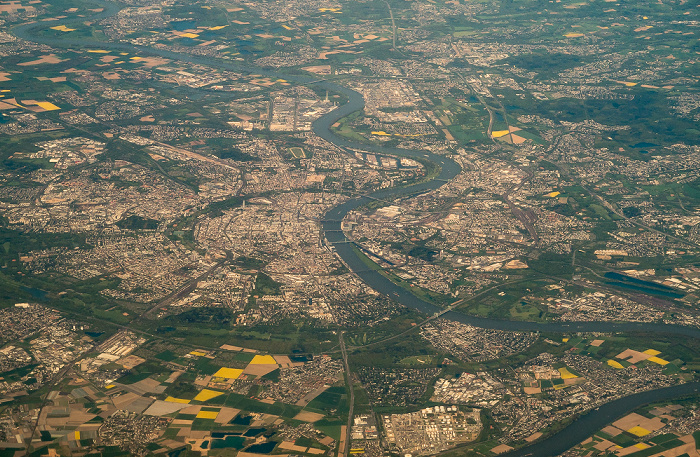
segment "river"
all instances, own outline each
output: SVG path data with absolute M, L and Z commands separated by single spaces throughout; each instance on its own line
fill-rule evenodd
M 330 209 L 323 217 L 322 230 L 325 237 L 345 264 L 370 287 L 408 307 L 429 315 L 442 312 L 442 309 L 417 297 L 405 289 L 396 285 L 377 271 L 368 268 L 341 231 L 341 221 L 348 212 L 377 199 L 391 199 L 400 195 L 415 194 L 436 189 L 460 173 L 460 166 L 451 158 L 426 151 L 391 148 L 378 145 L 360 144 L 339 136 L 331 130 L 331 126 L 340 119 L 364 107 L 364 99 L 360 93 L 332 82 L 299 75 L 291 75 L 234 62 L 121 43 L 102 42 L 34 35 L 37 30 L 47 28 L 52 22 L 41 22 L 18 26 L 11 30 L 17 37 L 57 47 L 72 47 L 83 48 L 88 45 L 100 48 L 143 52 L 167 58 L 201 64 L 233 71 L 253 72 L 302 84 L 313 84 L 321 88 L 347 97 L 348 102 L 316 120 L 311 127 L 316 135 L 342 148 L 351 148 L 378 153 L 403 156 L 432 162 L 441 168 L 436 178 L 405 187 L 384 189 L 348 201 Z M 645 404 L 697 393 L 700 389 L 700 383 L 694 382 L 640 393 L 608 403 L 578 419 L 555 435 L 527 447 L 503 455 L 509 457 L 524 457 L 530 455 L 538 457 L 556 456 L 569 449 L 617 418 Z M 667 333 L 700 339 L 700 329 L 666 324 L 593 322 L 547 323 L 500 320 L 476 317 L 452 311 L 443 314 L 444 318 L 484 328 L 512 331 L 560 332 L 636 332 Z M 115 3 L 99 1 L 106 8 L 88 19 L 94 21 L 114 15 L 120 10 Z

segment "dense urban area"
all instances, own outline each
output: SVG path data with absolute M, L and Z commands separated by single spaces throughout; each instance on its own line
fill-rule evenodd
M 0 457 L 238 456 L 413 457 L 422 456 L 565 456 L 700 457 L 700 4 L 685 0 L 74 0 L 0 0 Z

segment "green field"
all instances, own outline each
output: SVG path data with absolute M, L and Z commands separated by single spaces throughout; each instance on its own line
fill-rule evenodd
M 306 158 L 306 155 L 304 149 L 300 147 L 291 147 L 293 148 L 289 148 L 290 153 L 292 154 L 294 158 L 299 159 Z

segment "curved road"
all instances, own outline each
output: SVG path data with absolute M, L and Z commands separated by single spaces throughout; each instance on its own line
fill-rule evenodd
M 348 102 L 313 122 L 313 131 L 322 138 L 342 148 L 353 148 L 373 152 L 428 160 L 441 167 L 437 178 L 406 187 L 385 189 L 347 201 L 329 210 L 323 218 L 322 229 L 327 241 L 348 267 L 373 289 L 390 297 L 408 307 L 429 314 L 444 313 L 442 317 L 479 327 L 512 331 L 591 332 L 642 332 L 667 333 L 700 339 L 700 330 L 676 325 L 597 322 L 541 323 L 499 320 L 475 317 L 442 309 L 415 296 L 405 289 L 397 286 L 379 272 L 368 269 L 346 238 L 341 229 L 341 221 L 348 212 L 376 199 L 389 200 L 400 195 L 413 194 L 434 190 L 458 175 L 461 170 L 458 164 L 449 157 L 436 155 L 426 151 L 408 150 L 355 143 L 336 134 L 329 128 L 343 117 L 363 108 L 364 102 L 362 95 L 355 91 L 331 82 L 298 75 L 288 75 L 238 63 L 121 43 L 103 42 L 39 36 L 35 33 L 50 26 L 51 22 L 21 24 L 12 30 L 17 37 L 30 41 L 43 43 L 51 46 L 84 48 L 88 45 L 97 47 L 131 51 L 139 51 L 167 58 L 201 64 L 233 71 L 246 71 L 265 74 L 272 77 L 279 77 L 302 84 L 313 84 L 328 91 L 342 94 L 348 98 Z M 530 455 L 543 457 L 559 455 L 618 417 L 647 403 L 699 393 L 700 383 L 694 382 L 681 385 L 639 393 L 609 403 L 585 415 L 563 430 L 547 439 L 505 455 L 509 457 L 524 457 Z M 119 8 L 115 3 L 101 2 L 105 9 L 88 19 L 99 20 L 118 14 Z

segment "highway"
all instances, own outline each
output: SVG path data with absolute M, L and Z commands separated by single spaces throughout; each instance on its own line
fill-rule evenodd
M 344 331 L 339 331 L 339 343 L 344 365 L 346 385 L 349 393 L 348 396 L 349 409 L 345 439 L 346 440 L 342 443 L 344 448 L 339 451 L 338 457 L 345 457 L 349 456 L 351 440 L 351 431 L 354 415 L 354 388 L 351 374 L 348 362 L 347 352 L 344 339 Z

